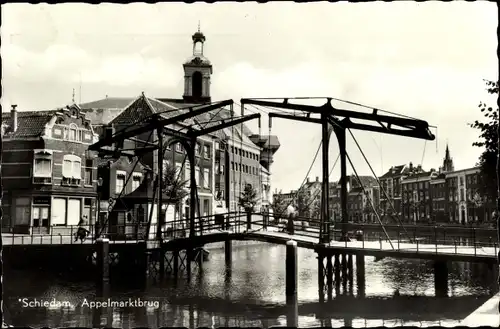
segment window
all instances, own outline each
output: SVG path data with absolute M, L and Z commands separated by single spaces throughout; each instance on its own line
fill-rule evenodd
M 209 159 L 210 157 L 210 149 L 208 145 L 204 145 L 203 150 L 204 148 L 204 157 L 205 159 Z
M 166 148 L 166 150 L 171 150 L 171 146 L 170 143 L 167 143 Z
M 215 173 L 218 174 L 220 173 L 220 163 L 219 161 L 215 161 Z
M 235 171 L 235 164 L 232 160 L 231 162 L 231 166 L 233 171 Z
M 220 174 L 224 174 L 224 166 L 222 163 L 220 166 Z
M 84 175 L 84 185 L 88 186 L 92 186 L 93 184 L 93 179 L 92 175 L 93 171 L 92 165 L 93 167 L 93 161 L 91 160 L 86 160 L 86 163 Z
M 120 194 L 123 190 L 125 186 L 125 173 L 123 172 L 117 172 L 116 177 L 115 192 L 116 194 Z
M 175 150 L 178 152 L 183 152 L 182 144 L 180 143 L 176 143 L 175 146 Z
M 462 177 L 460 177 L 460 186 L 463 186 L 464 184 L 464 178 Z
M 210 188 L 210 172 L 208 168 L 204 168 L 203 175 L 203 184 L 204 188 Z
M 462 189 L 460 189 L 460 201 L 464 201 L 464 190 Z
M 132 187 L 132 191 L 136 190 L 140 185 L 142 176 L 141 174 L 134 173 L 136 174 L 133 174 Z
M 234 148 L 235 147 L 231 146 L 231 153 L 234 153 Z
M 196 180 L 197 180 L 196 185 L 198 186 L 201 184 L 199 184 L 201 176 L 200 178 L 200 168 L 198 167 L 195 168 Z
M 191 175 L 190 165 L 187 163 L 185 167 L 185 179 L 186 181 L 190 181 L 190 173 Z
M 77 125 L 72 123 L 72 124 L 69 125 L 69 127 L 65 128 L 64 135 L 64 139 L 71 141 L 81 141 L 81 131 L 79 130 Z
M 195 155 L 198 156 L 200 155 L 200 144 L 198 143 L 196 143 L 195 148 Z
M 33 173 L 33 183 L 38 184 L 50 184 L 52 181 L 52 152 L 45 150 L 35 150 L 34 156 Z
M 68 185 L 80 185 L 81 177 L 81 159 L 74 155 L 65 155 L 63 159 L 63 164 L 62 173 L 63 179 L 62 183 Z
M 220 149 L 220 146 L 219 142 L 215 142 L 215 149 L 218 150 Z

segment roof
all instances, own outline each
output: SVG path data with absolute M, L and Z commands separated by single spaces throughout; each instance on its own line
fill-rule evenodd
M 129 97 L 107 97 L 100 100 L 85 103 L 78 105 L 83 109 L 119 109 L 123 110 L 131 103 L 135 100 L 135 98 Z
M 32 137 L 37 137 L 41 136 L 45 129 L 45 126 L 58 111 L 59 110 L 51 110 L 47 111 L 17 111 L 17 129 L 15 133 L 10 132 L 11 130 L 11 112 L 2 112 L 2 127 L 6 127 L 5 133 L 8 137 L 12 138 L 23 137 L 21 138 Z
M 91 119 L 93 124 L 129 124 L 138 122 L 146 117 L 155 113 L 160 113 L 162 117 L 166 118 L 181 114 L 183 109 L 187 112 L 189 107 L 195 107 L 203 104 L 186 103 L 184 100 L 179 99 L 163 98 L 150 98 L 142 95 L 138 98 L 124 97 L 107 97 L 103 99 L 87 103 L 81 104 L 80 106 L 86 114 L 87 118 Z M 227 119 L 231 117 L 229 109 L 223 108 L 222 109 L 201 114 L 195 117 L 184 121 L 184 124 L 201 128 L 207 128 L 216 124 L 219 119 Z M 243 142 L 247 143 L 251 145 L 256 145 L 247 137 L 253 134 L 249 128 L 243 124 L 220 130 L 210 134 L 221 139 L 229 139 L 234 138 L 239 142 L 241 134 L 240 131 L 243 125 Z
M 351 176 L 351 183 L 358 185 L 360 180 L 362 186 L 366 188 L 376 186 L 374 185 L 378 185 L 378 183 L 377 179 L 371 176 L 359 176 L 359 181 L 357 176 Z
M 392 167 L 383 175 L 378 178 L 388 178 L 401 176 L 404 172 L 404 170 L 406 166 L 405 164 L 401 165 L 400 165 Z
M 409 173 L 408 176 L 405 177 L 402 182 L 403 183 L 415 180 L 424 179 L 428 179 L 432 178 L 432 176 L 437 174 L 437 173 L 433 171 L 427 171 L 429 172 L 422 171 L 424 172 L 417 172 Z

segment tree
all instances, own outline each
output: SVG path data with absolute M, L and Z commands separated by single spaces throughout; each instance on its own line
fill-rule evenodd
M 246 212 L 252 212 L 254 209 L 257 203 L 258 199 L 257 191 L 253 187 L 251 184 L 245 184 L 244 190 L 242 191 L 240 196 L 238 199 L 238 205 L 243 208 L 244 208 Z
M 251 184 L 245 184 L 244 190 L 242 191 L 240 196 L 238 199 L 238 203 L 240 207 L 244 208 L 247 214 L 247 230 L 251 229 L 251 214 L 255 207 L 257 203 L 258 199 L 257 191 L 253 188 Z
M 188 195 L 187 185 L 187 181 L 180 179 L 181 175 L 178 171 L 174 166 L 164 162 L 162 181 L 162 185 L 161 189 L 162 193 L 168 197 L 168 199 L 163 201 L 168 203 L 173 204 L 178 207 L 183 198 Z M 165 218 L 162 218 L 162 222 L 158 224 L 162 227 L 165 221 Z M 185 224 L 181 221 L 182 228 Z M 162 234 L 160 229 L 158 234 Z M 176 224 L 174 221 L 174 228 Z
M 308 217 L 310 209 L 311 209 L 312 201 L 310 196 L 307 190 L 306 190 L 302 188 L 297 192 L 296 210 L 299 215 L 300 216 L 304 217 Z
M 187 185 L 187 181 L 180 179 L 179 174 L 176 168 L 170 164 L 166 164 L 163 172 L 162 190 L 165 195 L 169 196 L 169 200 L 164 201 L 172 201 L 170 202 L 176 204 L 180 201 L 186 196 L 188 195 Z
M 481 169 L 480 175 L 481 185 L 480 193 L 489 201 L 495 200 L 497 195 L 497 168 L 498 142 L 498 129 L 499 121 L 498 108 L 489 107 L 485 102 L 480 102 L 478 107 L 485 117 L 484 121 L 477 120 L 469 126 L 480 131 L 479 140 L 473 143 L 473 146 L 484 148 L 483 152 L 479 158 L 479 165 Z M 493 81 L 485 80 L 487 93 L 498 96 L 499 90 L 499 83 Z
M 286 211 L 288 205 L 280 191 L 279 193 L 275 193 L 273 197 L 273 201 L 271 205 L 272 210 L 273 208 L 274 219 L 278 222 Z

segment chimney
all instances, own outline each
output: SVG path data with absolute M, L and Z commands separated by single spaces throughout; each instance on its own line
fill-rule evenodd
M 417 170 L 418 172 L 422 171 L 422 166 L 420 165 L 417 166 Z
M 307 181 L 305 182 L 309 183 L 310 181 L 309 177 L 307 177 Z
M 316 176 L 316 182 L 319 182 L 319 176 Z
M 413 163 L 411 162 L 410 161 L 409 166 L 410 171 L 413 171 Z
M 18 121 L 18 113 L 16 109 L 17 107 L 17 105 L 13 104 L 15 105 L 12 105 L 11 113 L 11 117 L 12 123 L 11 121 L 12 128 L 11 126 L 12 132 L 16 132 L 17 131 Z

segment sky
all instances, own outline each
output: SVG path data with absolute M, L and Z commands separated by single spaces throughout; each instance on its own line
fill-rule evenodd
M 483 79 L 498 80 L 497 35 L 498 16 L 496 4 L 492 2 L 435 2 L 309 3 L 273 3 L 264 4 L 249 3 L 189 4 L 179 3 L 114 5 L 59 4 L 55 5 L 2 4 L 1 48 L 2 64 L 2 107 L 5 112 L 15 103 L 19 110 L 46 110 L 70 104 L 74 88 L 76 102 L 88 102 L 108 97 L 137 97 L 143 92 L 150 97 L 182 98 L 183 89 L 183 62 L 192 55 L 192 35 L 200 24 L 206 39 L 204 52 L 213 64 L 211 91 L 212 100 L 232 99 L 239 103 L 241 98 L 318 96 L 338 98 L 425 120 L 437 128 L 435 142 L 360 131 L 352 131 L 378 177 L 392 166 L 411 163 L 427 169 L 440 167 L 447 143 L 457 170 L 475 166 L 481 149 L 472 146 L 479 133 L 466 125 L 482 117 L 477 107 L 480 101 L 494 101 L 486 94 Z M 281 147 L 275 154 L 272 169 L 272 188 L 285 192 L 298 188 L 303 181 L 321 140 L 321 127 L 315 124 L 275 119 L 271 133 L 279 136 Z M 372 174 L 352 139 L 348 137 L 347 148 L 359 176 Z M 312 180 L 321 175 L 321 151 L 309 175 Z M 330 166 L 336 160 L 339 149 L 333 136 L 330 143 Z M 358 111 L 368 111 L 349 104 L 335 103 L 340 108 Z M 341 168 L 337 163 L 329 180 L 338 180 Z M 263 116 L 261 133 L 268 134 L 267 117 Z M 258 125 L 253 122 L 248 125 L 258 134 Z M 306 100 L 293 100 L 297 103 L 308 104 Z M 348 164 L 348 174 L 353 172 Z

